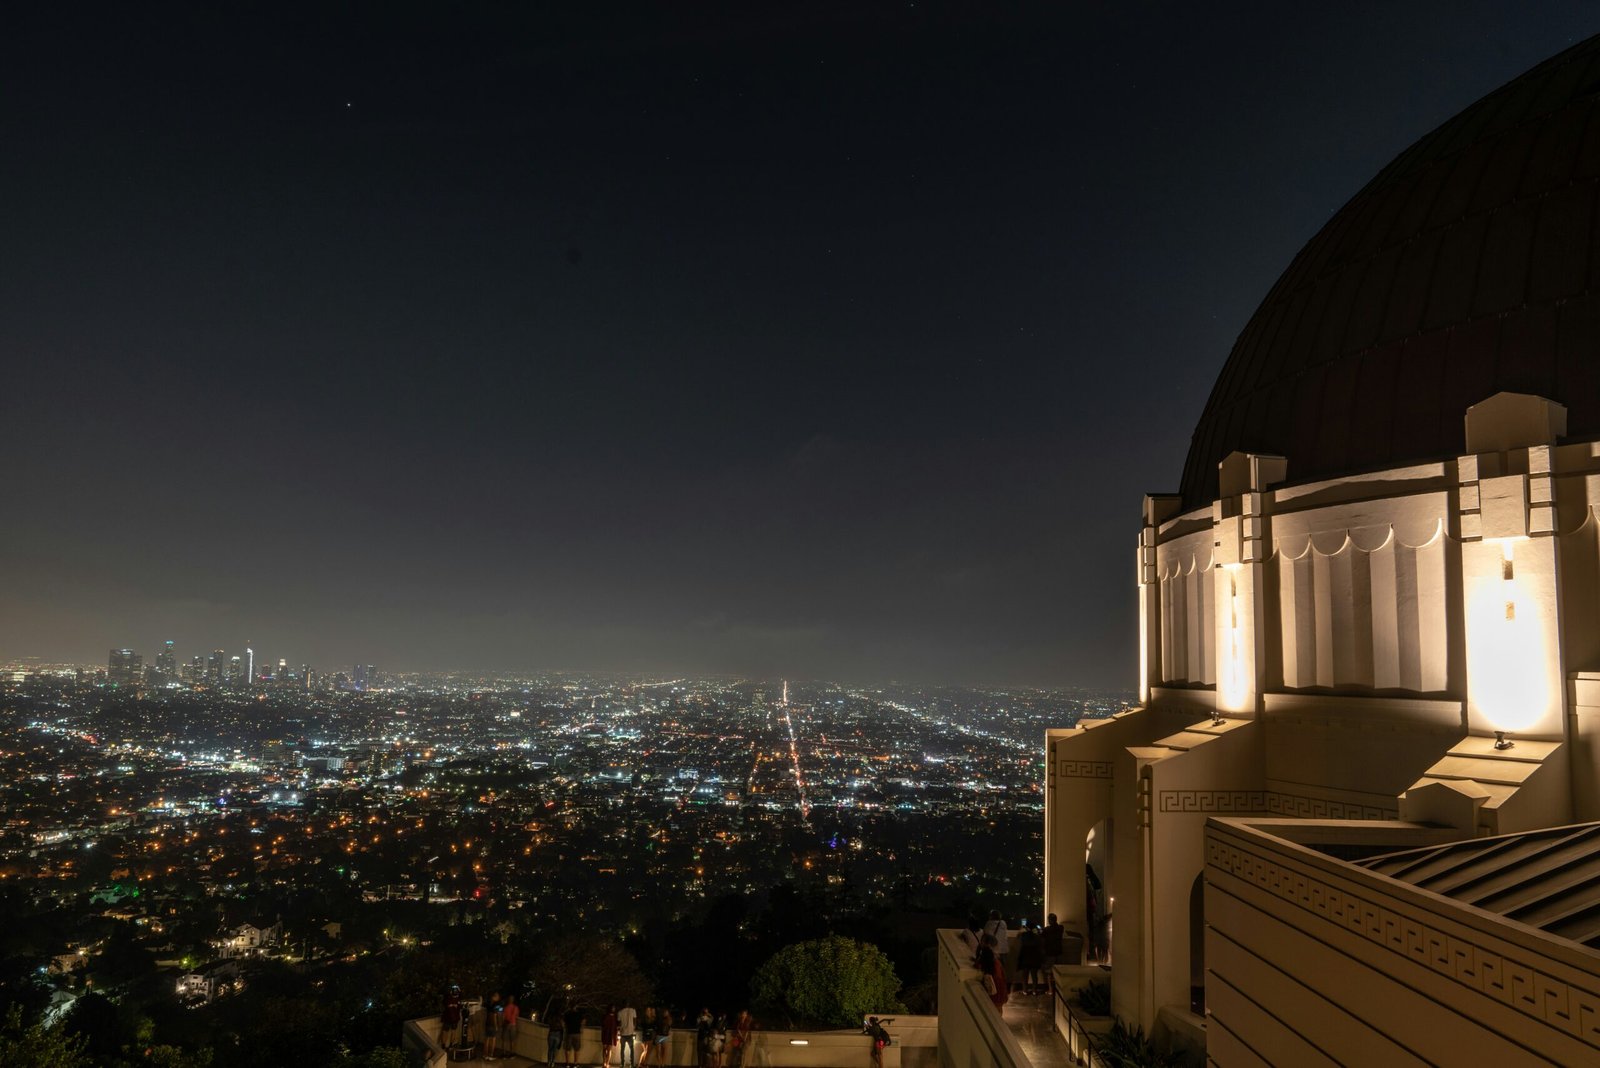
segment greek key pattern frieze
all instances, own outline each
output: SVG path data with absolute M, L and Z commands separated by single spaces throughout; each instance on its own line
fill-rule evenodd
M 1261 791 L 1197 790 L 1161 790 L 1158 796 L 1158 812 L 1210 813 L 1223 814 L 1232 813 L 1260 813 L 1266 810 L 1266 793 Z
M 1274 896 L 1458 984 L 1600 1049 L 1600 993 L 1577 986 L 1540 970 L 1539 965 L 1485 948 L 1408 914 L 1404 914 L 1256 854 L 1249 853 L 1213 839 L 1207 839 L 1207 862 Z
M 1267 797 L 1266 811 L 1275 816 L 1311 819 L 1355 819 L 1377 820 L 1398 818 L 1398 807 L 1387 809 L 1370 805 L 1272 792 Z
M 1112 779 L 1112 762 L 1104 761 L 1071 760 L 1063 759 L 1058 762 L 1058 777 L 1067 778 Z

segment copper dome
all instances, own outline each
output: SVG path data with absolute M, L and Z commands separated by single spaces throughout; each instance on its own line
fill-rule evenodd
M 1290 479 L 1298 482 L 1463 452 L 1463 414 L 1468 406 L 1502 390 L 1539 394 L 1566 404 L 1572 437 L 1600 437 L 1600 256 L 1595 255 L 1596 194 L 1600 191 L 1600 36 L 1554 57 L 1469 107 L 1405 151 L 1370 182 L 1301 250 L 1239 336 L 1193 434 L 1181 491 L 1187 507 L 1205 504 L 1217 495 L 1219 460 L 1236 450 L 1285 455 Z

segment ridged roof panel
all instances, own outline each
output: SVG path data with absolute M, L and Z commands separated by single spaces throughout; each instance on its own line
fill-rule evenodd
M 1593 948 L 1600 948 L 1600 824 L 1588 824 L 1460 842 L 1384 855 L 1358 862 L 1369 870 L 1454 899 Z

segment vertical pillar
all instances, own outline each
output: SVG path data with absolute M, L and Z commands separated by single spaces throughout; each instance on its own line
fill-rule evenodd
M 1157 547 L 1159 525 L 1176 513 L 1180 505 L 1180 498 L 1175 495 L 1146 495 L 1143 504 L 1143 517 L 1137 553 L 1137 575 L 1140 614 L 1138 699 L 1141 705 L 1148 704 L 1152 689 L 1162 681 L 1167 665 L 1162 662 L 1163 636 L 1171 622 L 1163 619 L 1162 588 L 1157 572 Z
M 1216 707 L 1219 714 L 1252 717 L 1257 713 L 1267 667 L 1265 617 L 1269 531 L 1266 486 L 1283 478 L 1287 464 L 1282 458 L 1234 452 L 1219 465 L 1219 485 L 1223 496 L 1212 505 L 1215 540 L 1215 605 Z
M 1464 605 L 1468 727 L 1476 735 L 1497 732 L 1553 740 L 1565 738 L 1566 687 L 1560 645 L 1560 562 L 1555 527 L 1552 443 L 1565 432 L 1565 409 L 1543 398 L 1502 392 L 1467 409 L 1465 437 L 1470 454 L 1457 458 L 1462 585 Z

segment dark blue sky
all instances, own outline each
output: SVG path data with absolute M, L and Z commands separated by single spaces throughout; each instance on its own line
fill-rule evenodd
M 112 6 L 12 18 L 0 44 L 0 656 L 101 659 L 110 645 L 242 648 L 333 669 L 359 659 L 397 668 L 578 668 L 1131 686 L 1135 678 L 1133 551 L 1141 493 L 1176 489 L 1192 427 L 1236 334 L 1297 249 L 1394 154 L 1479 96 L 1600 27 L 1594 10 L 1575 4 L 1246 5 L 773 5 L 217 5 L 209 12 Z

